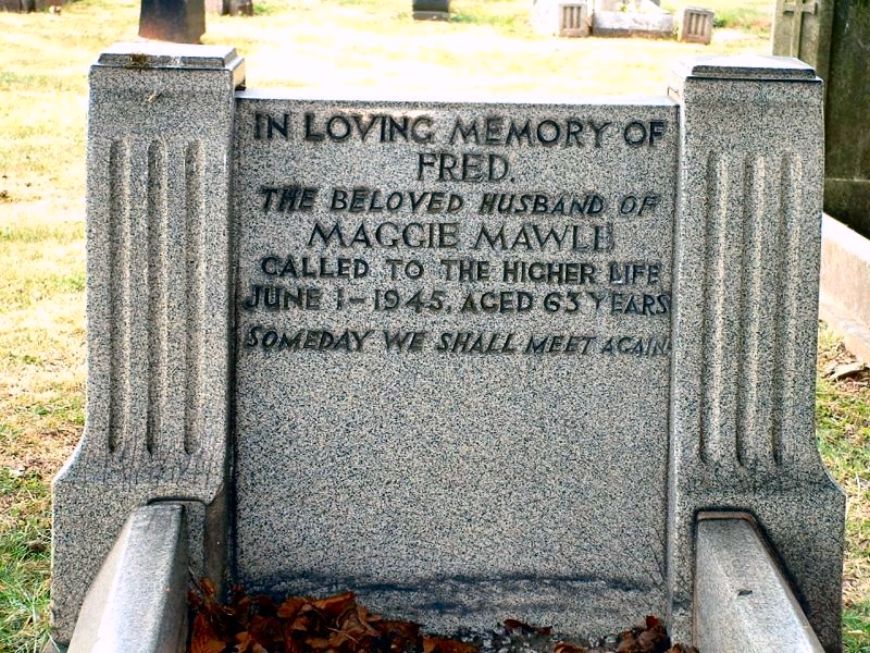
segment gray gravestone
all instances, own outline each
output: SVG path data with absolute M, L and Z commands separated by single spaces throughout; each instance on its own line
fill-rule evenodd
M 802 1 L 779 0 L 777 4 L 773 43 L 774 54 L 797 57 L 815 67 L 825 83 L 825 139 L 826 145 L 825 168 L 825 210 L 866 237 L 870 237 L 870 136 L 862 126 L 870 112 L 870 77 L 867 73 L 867 43 L 870 38 L 870 4 L 851 0 L 824 0 Z
M 644 613 L 664 613 L 666 524 L 667 414 L 670 357 L 671 261 L 675 187 L 654 182 L 657 177 L 677 177 L 676 105 L 666 100 L 622 106 L 455 105 L 278 101 L 244 97 L 239 103 L 235 214 L 239 216 L 239 354 L 237 372 L 238 557 L 241 582 L 271 592 L 324 592 L 352 586 L 383 611 L 407 614 L 445 631 L 470 620 L 494 624 L 519 608 L 564 632 L 613 630 Z M 306 307 L 315 288 L 316 307 L 299 309 L 292 296 L 303 294 Z M 283 128 L 286 114 L 289 135 L 269 130 L 272 119 Z M 276 460 L 292 461 L 292 473 L 268 463 Z M 426 605 L 445 606 L 433 615 Z M 643 554 L 631 543 L 645 541 Z
M 619 37 L 631 37 L 635 36 L 655 38 L 674 38 L 674 15 L 664 11 L 653 0 L 633 0 L 626 2 L 622 0 L 597 0 L 592 16 L 592 31 L 594 36 Z
M 140 9 L 139 36 L 149 39 L 182 43 L 199 43 L 201 37 L 205 30 L 205 11 L 204 0 L 142 0 Z
M 711 41 L 715 15 L 713 11 L 698 7 L 685 7 L 681 10 L 680 25 L 681 25 L 679 34 L 681 41 L 707 44 Z
M 591 11 L 592 3 L 585 0 L 574 1 L 558 0 L 537 0 L 533 3 L 531 21 L 537 31 L 543 34 L 565 37 L 589 37 L 591 25 Z
M 249 16 L 254 14 L 254 6 L 252 0 L 205 0 L 205 8 L 206 12 L 224 15 L 247 15 Z
M 66 0 L 0 0 L 0 11 L 19 12 L 28 12 L 43 11 L 47 9 L 54 11 L 63 5 Z
M 696 516 L 703 510 L 753 515 L 797 589 L 803 611 L 829 651 L 838 651 L 844 498 L 826 475 L 814 446 L 813 401 L 822 149 L 821 85 L 811 69 L 788 59 L 752 58 L 699 61 L 678 74 L 671 96 L 619 103 L 495 103 L 320 100 L 241 91 L 241 64 L 233 50 L 136 44 L 105 52 L 92 72 L 88 166 L 89 381 L 86 437 L 54 485 L 53 632 L 59 642 L 69 641 L 83 596 L 127 518 L 138 506 L 158 500 L 187 503 L 192 573 L 243 582 L 250 591 L 323 593 L 353 588 L 371 608 L 447 631 L 460 625 L 490 627 L 510 616 L 575 635 L 598 635 L 623 628 L 648 613 L 666 614 L 677 638 L 692 638 Z
M 412 10 L 414 20 L 448 20 L 450 11 L 450 0 L 413 0 Z

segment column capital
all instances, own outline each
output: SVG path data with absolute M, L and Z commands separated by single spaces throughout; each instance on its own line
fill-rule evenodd
M 167 43 L 143 41 L 144 42 L 122 42 L 114 44 L 100 54 L 93 68 L 118 68 L 136 70 L 223 70 L 232 72 L 235 86 L 243 85 L 245 77 L 244 60 L 233 47 L 214 45 L 173 44 Z

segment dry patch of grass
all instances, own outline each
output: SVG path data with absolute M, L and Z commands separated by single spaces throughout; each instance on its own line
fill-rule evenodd
M 49 588 L 50 499 L 49 482 L 80 436 L 83 423 L 83 389 L 85 373 L 83 306 L 83 221 L 72 213 L 48 215 L 26 203 L 0 213 L 0 400 L 0 651 L 38 652 L 47 637 Z
M 685 6 L 700 6 L 711 10 L 715 12 L 714 26 L 747 31 L 762 36 L 770 35 L 775 3 L 768 0 L 741 0 L 737 2 L 733 0 L 701 0 L 697 2 L 682 0 L 663 0 L 662 7 L 669 11 L 677 12 Z
M 671 69 L 680 59 L 706 54 L 769 53 L 767 36 L 729 29 L 717 31 L 711 46 L 641 39 L 565 39 L 536 35 L 529 26 L 529 3 L 525 0 L 454 0 L 452 22 L 414 22 L 410 17 L 410 0 L 346 0 L 335 2 L 262 0 L 262 15 L 251 19 L 224 17 L 211 19 L 205 42 L 235 44 L 247 59 L 248 87 L 299 87 L 345 93 L 377 89 L 386 94 L 441 96 L 472 94 L 476 97 L 506 95 L 533 98 L 571 98 L 575 100 L 602 95 L 664 94 Z
M 827 467 L 847 495 L 846 548 L 844 571 L 844 630 L 846 649 L 849 653 L 867 653 L 870 649 L 870 369 L 835 381 L 831 375 L 838 365 L 851 363 L 855 360 L 829 328 L 822 325 L 819 335 L 819 355 L 816 415 L 820 449 Z

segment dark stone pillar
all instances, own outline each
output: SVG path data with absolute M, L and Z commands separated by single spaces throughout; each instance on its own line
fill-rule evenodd
M 449 0 L 413 0 L 413 17 L 417 20 L 449 20 Z
M 140 14 L 139 35 L 145 38 L 182 43 L 199 43 L 200 38 L 205 31 L 205 19 L 204 0 L 142 0 Z
M 864 126 L 870 107 L 870 78 L 866 70 L 867 54 L 866 43 L 870 42 L 870 4 L 859 0 L 777 0 L 774 28 L 773 54 L 794 56 L 815 67 L 819 75 L 825 82 L 825 211 L 865 236 L 870 238 L 870 133 Z

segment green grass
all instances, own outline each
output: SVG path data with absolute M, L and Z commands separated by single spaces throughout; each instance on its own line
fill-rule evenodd
M 738 29 L 761 34 L 768 34 L 771 28 L 774 5 L 766 0 L 742 0 L 738 2 L 734 0 L 705 0 L 696 3 L 684 0 L 663 0 L 661 6 L 668 11 L 677 12 L 684 6 L 700 6 L 715 12 L 714 27 Z
M 846 653 L 870 653 L 870 373 L 865 372 L 859 379 L 830 380 L 824 372 L 831 366 L 849 358 L 841 343 L 828 328 L 821 327 L 819 342 L 819 372 L 817 380 L 816 418 L 820 452 L 830 472 L 847 494 L 846 548 L 844 578 L 844 609 L 843 628 Z
M 31 652 L 38 653 L 46 640 L 49 593 L 47 569 L 50 561 L 50 527 L 48 515 L 49 499 L 47 486 L 39 474 L 16 469 L 0 468 L 0 504 L 3 508 L 3 516 L 0 520 L 0 629 L 0 650 L 18 653 Z
M 84 416 L 84 174 L 88 68 L 100 50 L 114 42 L 136 38 L 139 0 L 81 0 L 65 6 L 60 14 L 0 14 L 0 208 L 0 653 L 38 651 L 47 633 L 49 510 L 49 482 L 80 437 Z M 638 39 L 559 39 L 533 34 L 528 28 L 529 0 L 453 0 L 450 23 L 412 22 L 409 0 L 256 0 L 254 17 L 210 17 L 205 43 L 234 44 L 247 59 L 248 87 L 302 87 L 352 93 L 357 89 L 379 88 L 381 93 L 522 94 L 536 98 L 665 93 L 670 70 L 678 60 L 702 54 L 768 53 L 771 1 L 705 0 L 728 29 L 717 31 L 710 46 Z M 868 390 L 858 383 L 820 378 L 818 419 L 821 451 L 834 476 L 849 494 L 844 630 L 848 653 L 870 653 L 868 520 Z M 843 354 L 834 338 L 822 329 L 821 364 Z
M 870 599 L 865 599 L 845 608 L 843 618 L 844 646 L 844 653 L 870 653 Z
M 519 4 L 510 0 L 491 0 L 485 3 L 454 0 L 451 4 L 450 22 L 465 23 L 493 27 L 505 33 L 512 34 L 520 34 L 530 29 L 528 3 Z

